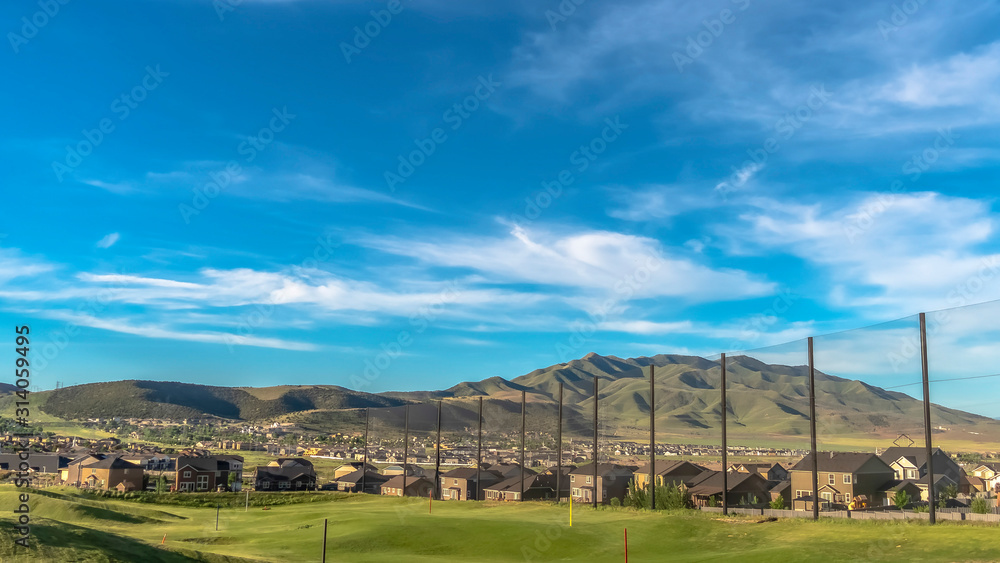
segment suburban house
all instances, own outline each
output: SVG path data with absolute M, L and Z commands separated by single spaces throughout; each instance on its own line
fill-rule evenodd
M 504 479 L 500 474 L 486 469 L 477 470 L 476 468 L 463 467 L 444 472 L 440 476 L 441 499 L 446 500 L 482 500 L 486 499 L 485 489 L 500 482 Z M 477 484 L 477 477 L 482 481 Z
M 66 456 L 54 454 L 32 452 L 29 456 L 28 463 L 28 471 L 31 473 L 54 474 L 61 474 L 68 466 L 72 459 Z M 19 454 L 14 453 L 12 454 L 0 454 L 0 469 L 14 471 L 18 471 L 21 461 Z
M 743 504 L 756 504 L 770 501 L 770 485 L 766 479 L 758 473 L 729 472 L 726 481 L 726 501 L 729 506 L 735 506 Z M 688 482 L 688 489 L 693 503 L 697 506 L 721 505 L 724 489 L 722 471 L 707 470 Z
M 895 470 L 875 454 L 850 452 L 818 452 L 818 485 L 820 501 L 824 506 L 839 505 L 846 507 L 854 497 L 864 496 L 870 505 L 883 505 L 888 500 L 883 486 L 895 479 Z M 792 508 L 796 510 L 812 510 L 812 454 L 810 453 L 790 469 L 792 498 Z
M 920 500 L 928 500 L 927 467 L 926 447 L 892 447 L 887 449 L 879 456 L 881 460 L 889 465 L 895 473 L 895 481 L 914 480 L 921 491 Z M 932 454 L 932 460 L 935 477 L 934 491 L 936 496 L 944 488 L 952 485 L 959 487 L 964 471 L 943 451 L 939 448 L 934 448 Z
M 394 496 L 410 496 L 427 497 L 433 493 L 434 485 L 431 481 L 423 477 L 412 477 L 400 475 L 396 475 L 381 485 L 380 489 L 381 495 Z M 404 492 L 404 478 L 405 480 L 405 495 Z
M 404 467 L 401 463 L 397 465 L 389 465 L 382 470 L 382 475 L 391 476 L 404 475 Z M 416 476 L 421 477 L 425 475 L 424 469 L 417 465 L 408 462 L 405 466 L 407 476 Z
M 556 477 L 555 473 L 535 474 L 528 475 L 526 472 L 523 483 L 523 500 L 541 500 L 554 499 L 556 495 Z M 484 488 L 486 500 L 509 501 L 521 501 L 522 482 L 520 476 L 518 476 Z
M 218 455 L 216 456 L 179 456 L 176 461 L 176 474 L 174 484 L 174 490 L 178 492 L 203 492 L 229 489 L 230 474 L 233 475 L 232 491 L 240 491 L 242 484 L 243 457 L 234 455 Z
M 973 469 L 972 476 L 983 480 L 984 491 L 995 491 L 1000 485 L 1000 463 L 983 463 Z
M 773 484 L 777 484 L 790 478 L 789 472 L 785 467 L 778 463 L 740 463 L 731 465 L 729 470 L 733 472 L 746 473 L 758 473 Z
M 391 478 L 372 471 L 367 471 L 363 477 L 361 469 L 359 469 L 335 479 L 334 483 L 336 490 L 344 492 L 362 492 L 372 494 L 380 494 L 380 486 Z M 363 484 L 365 490 L 361 490 Z
M 312 463 L 304 458 L 280 458 L 271 462 L 266 466 L 258 466 L 254 473 L 254 486 L 256 491 L 282 491 L 315 490 L 317 477 Z
M 611 498 L 624 498 L 633 477 L 633 470 L 621 465 L 609 463 L 602 463 L 597 465 L 597 482 L 594 484 L 594 464 L 592 463 L 573 469 L 569 474 L 572 500 L 577 503 L 592 503 L 595 498 L 595 489 L 597 492 L 596 497 L 601 504 L 609 504 Z
M 157 453 L 143 453 L 139 454 L 130 454 L 122 456 L 123 459 L 140 467 L 146 472 L 163 471 L 170 471 L 174 469 L 171 458 L 167 454 Z
M 334 479 L 335 481 L 347 475 L 355 472 L 359 470 L 363 467 L 368 471 L 377 473 L 378 471 L 377 467 L 362 461 L 348 461 L 336 469 L 334 473 Z
M 705 468 L 687 461 L 669 460 L 656 460 L 654 468 L 657 486 L 675 486 L 689 481 L 705 471 Z M 634 477 L 637 488 L 644 488 L 649 482 L 649 463 L 635 470 Z
M 88 454 L 70 463 L 67 467 L 67 477 L 66 482 L 81 487 L 94 489 L 128 491 L 142 490 L 143 484 L 143 470 L 135 465 L 124 460 L 118 455 L 94 454 Z
M 497 463 L 488 466 L 487 469 L 500 475 L 505 479 L 515 477 L 520 477 L 521 468 L 520 464 L 514 463 Z M 526 467 L 525 470 L 525 475 L 535 474 L 534 471 Z

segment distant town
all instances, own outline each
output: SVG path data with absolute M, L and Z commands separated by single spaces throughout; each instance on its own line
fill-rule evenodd
M 650 478 L 649 444 L 620 440 L 600 440 L 596 471 L 593 464 L 593 440 L 564 438 L 561 460 L 552 435 L 531 432 L 531 447 L 520 452 L 517 433 L 490 434 L 478 445 L 475 430 L 443 436 L 439 453 L 434 436 L 412 435 L 404 446 L 402 435 L 390 438 L 370 436 L 367 448 L 363 432 L 312 434 L 287 421 L 258 425 L 219 419 L 91 419 L 81 424 L 83 429 L 113 434 L 99 439 L 38 430 L 25 435 L 4 421 L 0 459 L 0 480 L 27 480 L 35 487 L 62 486 L 119 494 L 138 492 L 168 493 L 334 491 L 397 496 L 431 496 L 443 500 L 481 500 L 504 501 L 572 499 L 576 503 L 621 503 L 632 487 L 646 487 Z M 722 467 L 720 447 L 688 444 L 658 444 L 653 472 L 657 485 L 683 487 L 695 506 L 716 507 L 724 500 L 731 506 L 764 506 L 812 511 L 812 463 L 808 450 L 730 446 L 726 453 L 734 462 Z M 927 457 L 925 447 L 891 447 L 875 452 L 820 452 L 818 465 L 820 504 L 825 511 L 890 506 L 903 494 L 917 506 L 928 501 Z M 952 454 L 934 449 L 934 496 L 943 506 L 963 507 L 976 497 L 995 499 L 1000 491 L 1000 463 L 980 454 Z

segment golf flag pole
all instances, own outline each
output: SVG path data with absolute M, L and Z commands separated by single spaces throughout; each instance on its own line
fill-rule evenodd
M 570 495 L 569 502 L 569 526 L 572 527 L 573 505 L 573 503 L 572 490 Z
M 628 549 L 627 532 L 627 528 L 624 528 L 624 541 L 625 559 L 625 563 L 628 563 Z

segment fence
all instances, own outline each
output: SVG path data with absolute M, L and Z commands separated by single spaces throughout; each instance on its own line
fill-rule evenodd
M 937 502 L 960 493 L 1000 491 L 1000 463 L 992 468 L 985 461 L 1000 449 L 1000 378 L 1000 301 L 906 317 L 869 327 L 723 354 L 715 358 L 664 356 L 627 360 L 593 355 L 509 382 L 497 379 L 476 383 L 455 395 L 440 394 L 419 402 L 397 399 L 398 406 L 369 409 L 365 456 L 375 463 L 402 465 L 404 481 L 427 480 L 435 497 L 510 500 L 574 497 L 575 502 L 597 503 L 622 494 L 628 479 L 614 464 L 637 467 L 643 483 L 652 477 L 644 471 L 673 471 L 667 461 L 686 459 L 721 471 L 717 479 L 691 488 L 709 500 L 718 496 L 722 513 L 747 510 L 760 515 L 819 516 L 821 509 L 844 507 L 863 493 L 869 506 L 930 497 L 927 511 L 906 517 L 987 520 L 997 516 L 938 510 Z M 781 496 L 793 511 L 733 507 L 766 503 Z M 892 512 L 844 511 L 851 518 L 895 518 Z M 866 482 L 865 473 L 875 466 L 885 482 Z M 778 493 L 771 486 L 787 479 L 788 485 Z M 451 470 L 461 467 L 477 468 L 474 473 Z M 760 466 L 783 461 L 785 468 Z M 836 510 L 823 510 L 823 516 L 837 516 Z

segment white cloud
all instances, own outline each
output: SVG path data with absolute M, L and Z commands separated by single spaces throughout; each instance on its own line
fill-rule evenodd
M 957 304 L 955 290 L 982 275 L 1000 280 L 1000 255 L 979 249 L 996 234 L 996 224 L 988 201 L 946 196 L 931 192 L 907 194 L 871 194 L 835 208 L 824 208 L 821 204 L 810 205 L 790 204 L 760 199 L 741 218 L 742 223 L 733 228 L 720 227 L 720 232 L 729 238 L 735 252 L 750 254 L 788 253 L 824 268 L 831 289 L 830 298 L 836 305 L 866 309 L 876 307 L 882 313 L 903 314 Z M 1000 281 L 980 285 L 972 299 L 981 301 L 1000 297 Z
M 921 109 L 941 107 L 968 106 L 993 113 L 1000 108 L 1000 40 L 969 52 L 958 53 L 942 61 L 923 65 L 913 65 L 880 89 L 883 99 Z
M 533 283 L 608 294 L 623 302 L 634 298 L 677 297 L 692 301 L 728 300 L 774 293 L 775 285 L 743 271 L 725 268 L 715 269 L 688 259 L 669 256 L 657 241 L 649 238 L 606 231 L 585 231 L 563 235 L 525 229 L 515 225 L 506 237 L 483 237 L 447 238 L 441 241 L 372 236 L 361 239 L 360 244 L 389 253 L 412 257 L 429 266 L 471 269 L 491 282 L 512 284 Z
M 120 236 L 118 232 L 114 232 L 106 235 L 99 240 L 95 245 L 99 248 L 106 249 L 112 246 L 119 240 Z

